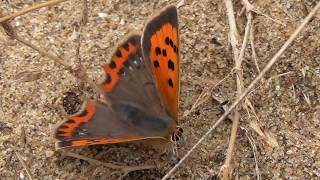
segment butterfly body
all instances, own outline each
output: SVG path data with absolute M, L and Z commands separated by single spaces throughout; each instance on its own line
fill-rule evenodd
M 94 102 L 90 102 L 85 105 L 81 111 L 74 115 L 69 117 L 57 126 L 55 133 L 55 137 L 57 140 L 57 148 L 74 147 L 86 145 L 118 143 L 145 140 L 150 140 L 169 141 L 171 136 L 175 132 L 178 122 L 179 75 L 178 37 L 177 18 L 177 11 L 174 5 L 166 8 L 153 18 L 147 24 L 142 37 L 138 34 L 130 34 L 115 50 L 108 64 L 103 65 L 105 76 L 100 86 L 102 91 L 107 99 L 111 101 L 110 107 L 100 103 Z M 168 53 L 159 57 L 156 53 L 160 47 Z M 166 30 L 167 34 L 164 37 L 157 34 L 162 31 Z M 162 68 L 155 66 L 154 60 L 156 57 L 159 64 Z M 162 44 L 156 43 L 155 40 L 163 42 Z M 175 71 L 173 71 L 171 62 L 175 68 Z M 175 27 L 175 34 L 172 32 Z M 170 78 L 172 83 L 168 83 Z

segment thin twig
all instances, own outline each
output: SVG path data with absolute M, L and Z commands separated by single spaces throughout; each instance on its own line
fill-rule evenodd
M 169 178 L 181 165 L 190 155 L 215 129 L 228 115 L 231 111 L 232 112 L 235 108 L 246 96 L 256 85 L 265 75 L 277 61 L 284 52 L 292 43 L 298 35 L 308 23 L 314 16 L 320 7 L 320 2 L 318 2 L 318 3 L 312 10 L 308 15 L 302 22 L 299 26 L 279 50 L 268 63 L 258 76 L 254 79 L 251 83 L 235 101 L 226 112 L 222 115 L 196 143 L 180 160 L 161 180 L 165 180 Z
M 255 162 L 255 167 L 257 178 L 257 180 L 260 180 L 261 179 L 261 175 L 258 164 L 257 155 L 257 147 L 256 147 L 254 139 L 253 139 L 246 128 L 241 127 L 239 127 L 245 131 L 245 135 L 246 135 L 249 141 L 252 148 L 254 158 Z
M 245 32 L 242 45 L 239 56 L 238 61 L 240 62 L 238 62 L 241 66 L 243 59 L 246 48 L 249 38 L 250 32 L 252 28 L 252 18 L 253 20 L 252 12 L 248 12 L 247 10 L 247 22 L 245 30 Z
M 191 113 L 198 107 L 207 101 L 215 88 L 218 86 L 224 81 L 228 78 L 229 78 L 232 73 L 230 73 L 218 82 L 210 87 L 209 89 L 205 90 L 203 90 L 201 94 L 200 94 L 195 102 L 196 103 L 193 103 L 192 107 L 183 114 L 183 118 L 187 117 L 190 113 Z
M 255 52 L 254 37 L 254 21 L 253 19 L 252 25 L 250 31 L 250 42 L 252 54 L 252 58 L 254 61 L 254 63 L 257 69 L 258 73 L 260 73 L 261 72 L 259 66 L 257 59 L 256 50 Z
M 20 155 L 16 150 L 15 153 L 18 159 L 22 165 L 28 176 L 30 180 L 34 180 L 33 179 L 31 175 L 31 173 L 29 169 L 23 160 Z
M 6 16 L 0 18 L 0 23 L 5 22 L 5 21 L 13 19 L 17 17 L 33 11 L 44 7 L 50 6 L 61 3 L 67 0 L 52 0 L 44 3 L 42 3 L 29 7 L 17 12 L 10 15 Z
M 285 26 L 287 25 L 282 22 L 278 20 L 274 19 L 269 16 L 265 14 L 257 8 L 255 7 L 251 4 L 250 4 L 248 0 L 242 0 L 242 2 L 245 6 L 246 11 L 255 12 L 257 14 L 259 14 L 274 22 L 278 24 L 280 24 L 284 26 Z
M 21 37 L 22 36 L 15 35 L 13 38 L 29 47 L 35 50 L 41 54 L 42 55 L 54 60 L 56 62 L 61 65 L 66 69 L 71 72 L 72 72 L 73 69 L 63 61 L 64 60 L 56 56 L 50 52 L 47 51 L 41 48 L 40 47 L 33 44 L 29 41 Z

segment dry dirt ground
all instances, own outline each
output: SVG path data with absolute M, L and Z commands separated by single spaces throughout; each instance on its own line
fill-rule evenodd
M 257 179 L 256 163 L 263 179 L 320 179 L 320 40 L 320 13 L 315 17 L 284 54 L 255 90 L 249 96 L 254 112 L 249 108 L 241 110 L 241 129 L 238 134 L 232 167 L 232 179 Z M 55 151 L 52 136 L 54 125 L 76 110 L 83 99 L 96 99 L 100 96 L 87 85 L 81 82 L 52 60 L 25 46 L 1 35 L 0 50 L 0 86 L 1 90 L 0 127 L 0 179 L 29 178 L 17 156 L 21 157 L 33 179 L 119 179 L 119 171 L 76 158 L 67 156 L 62 152 Z M 195 0 L 187 0 L 179 10 L 181 41 L 181 87 L 180 110 L 181 115 L 190 109 L 200 94 L 228 75 L 234 65 L 232 52 L 228 37 L 229 28 L 224 1 Z M 82 66 L 85 66 L 91 78 L 95 81 L 102 76 L 100 65 L 107 62 L 114 45 L 132 30 L 142 30 L 148 16 L 154 11 L 177 1 L 118 0 L 114 1 L 94 0 L 88 4 L 88 24 L 83 27 L 80 54 Z M 82 1 L 70 0 L 55 6 L 41 9 L 17 18 L 11 23 L 21 36 L 60 56 L 70 65 L 77 64 L 76 54 L 77 44 L 74 40 L 74 31 L 77 27 L 82 10 Z M 256 0 L 252 3 L 263 13 L 271 17 L 275 21 L 258 14 L 254 14 L 254 44 L 258 66 L 261 70 L 278 50 L 316 3 L 316 0 Z M 123 179 L 159 179 L 178 161 L 170 152 L 162 154 L 147 144 L 119 144 L 67 150 L 86 157 L 105 162 L 134 166 L 141 165 L 158 165 L 156 169 L 131 172 Z M 231 120 L 225 120 L 211 135 L 188 159 L 174 175 L 172 179 L 219 179 L 219 174 L 225 158 L 231 127 Z M 181 125 L 184 129 L 184 139 L 177 144 L 180 157 L 203 135 L 222 113 L 221 106 L 211 96 L 187 116 L 181 118 Z M 215 88 L 212 94 L 232 102 L 236 96 L 235 76 L 232 75 Z M 252 44 L 249 43 L 243 64 L 244 86 L 248 85 L 258 73 L 252 54 Z M 2 14 L 9 14 L 41 1 L 3 0 L 0 5 Z M 234 1 L 234 6 L 239 34 L 243 37 L 246 21 L 246 14 L 240 1 Z M 26 78 L 26 72 L 32 72 L 33 80 Z M 260 136 L 254 128 L 257 126 L 261 128 Z

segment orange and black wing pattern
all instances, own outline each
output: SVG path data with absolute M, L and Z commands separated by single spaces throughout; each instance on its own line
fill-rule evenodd
M 176 122 L 178 121 L 179 103 L 180 75 L 179 41 L 179 37 L 178 20 L 177 10 L 175 6 L 169 6 L 164 9 L 159 13 L 152 18 L 147 24 L 144 30 L 142 38 L 142 50 L 143 56 L 148 63 L 151 69 L 151 71 L 155 80 L 161 101 L 161 102 L 165 107 L 170 116 L 174 118 Z
M 131 34 L 121 43 L 116 47 L 109 63 L 102 66 L 106 76 L 101 84 L 104 95 L 109 97 L 111 101 L 111 107 L 95 102 L 89 102 L 76 114 L 69 117 L 58 125 L 55 131 L 56 149 L 71 147 L 128 142 L 147 140 L 167 142 L 170 135 L 171 131 L 175 126 L 173 119 L 168 116 L 162 107 L 151 75 L 142 57 L 140 48 L 141 46 L 140 35 L 136 34 Z
M 167 142 L 167 140 L 164 136 L 168 127 L 163 127 L 163 123 L 156 118 L 148 116 L 144 113 L 135 109 L 129 105 L 121 105 L 124 109 L 136 112 L 132 116 L 125 111 L 120 114 L 111 110 L 106 105 L 92 102 L 88 102 L 77 114 L 70 116 L 64 121 L 59 124 L 58 125 L 55 131 L 54 136 L 56 140 L 56 148 L 58 149 L 70 147 L 89 146 L 89 145 L 106 144 L 120 143 L 137 141 L 148 140 L 163 142 Z M 150 122 L 155 122 L 151 124 Z
M 101 87 L 104 93 L 109 93 L 113 91 L 113 90 L 117 85 L 120 79 L 120 77 L 123 71 L 123 69 L 127 64 L 128 66 L 128 61 L 134 57 L 132 56 L 134 56 L 140 53 L 140 35 L 136 34 L 132 34 L 134 35 L 131 35 L 121 43 L 119 45 L 113 54 L 111 58 L 111 61 L 107 64 L 103 65 L 103 69 L 105 73 L 105 77 L 103 83 L 102 81 Z

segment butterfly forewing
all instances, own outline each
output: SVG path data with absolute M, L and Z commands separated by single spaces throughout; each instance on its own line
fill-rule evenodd
M 179 95 L 180 83 L 179 74 L 180 70 L 179 47 L 179 38 L 178 23 L 177 10 L 175 6 L 169 6 L 153 17 L 147 24 L 144 30 L 142 40 L 142 48 L 143 56 L 148 64 L 153 74 L 161 101 L 170 115 L 174 118 L 176 122 L 178 121 L 179 103 Z

